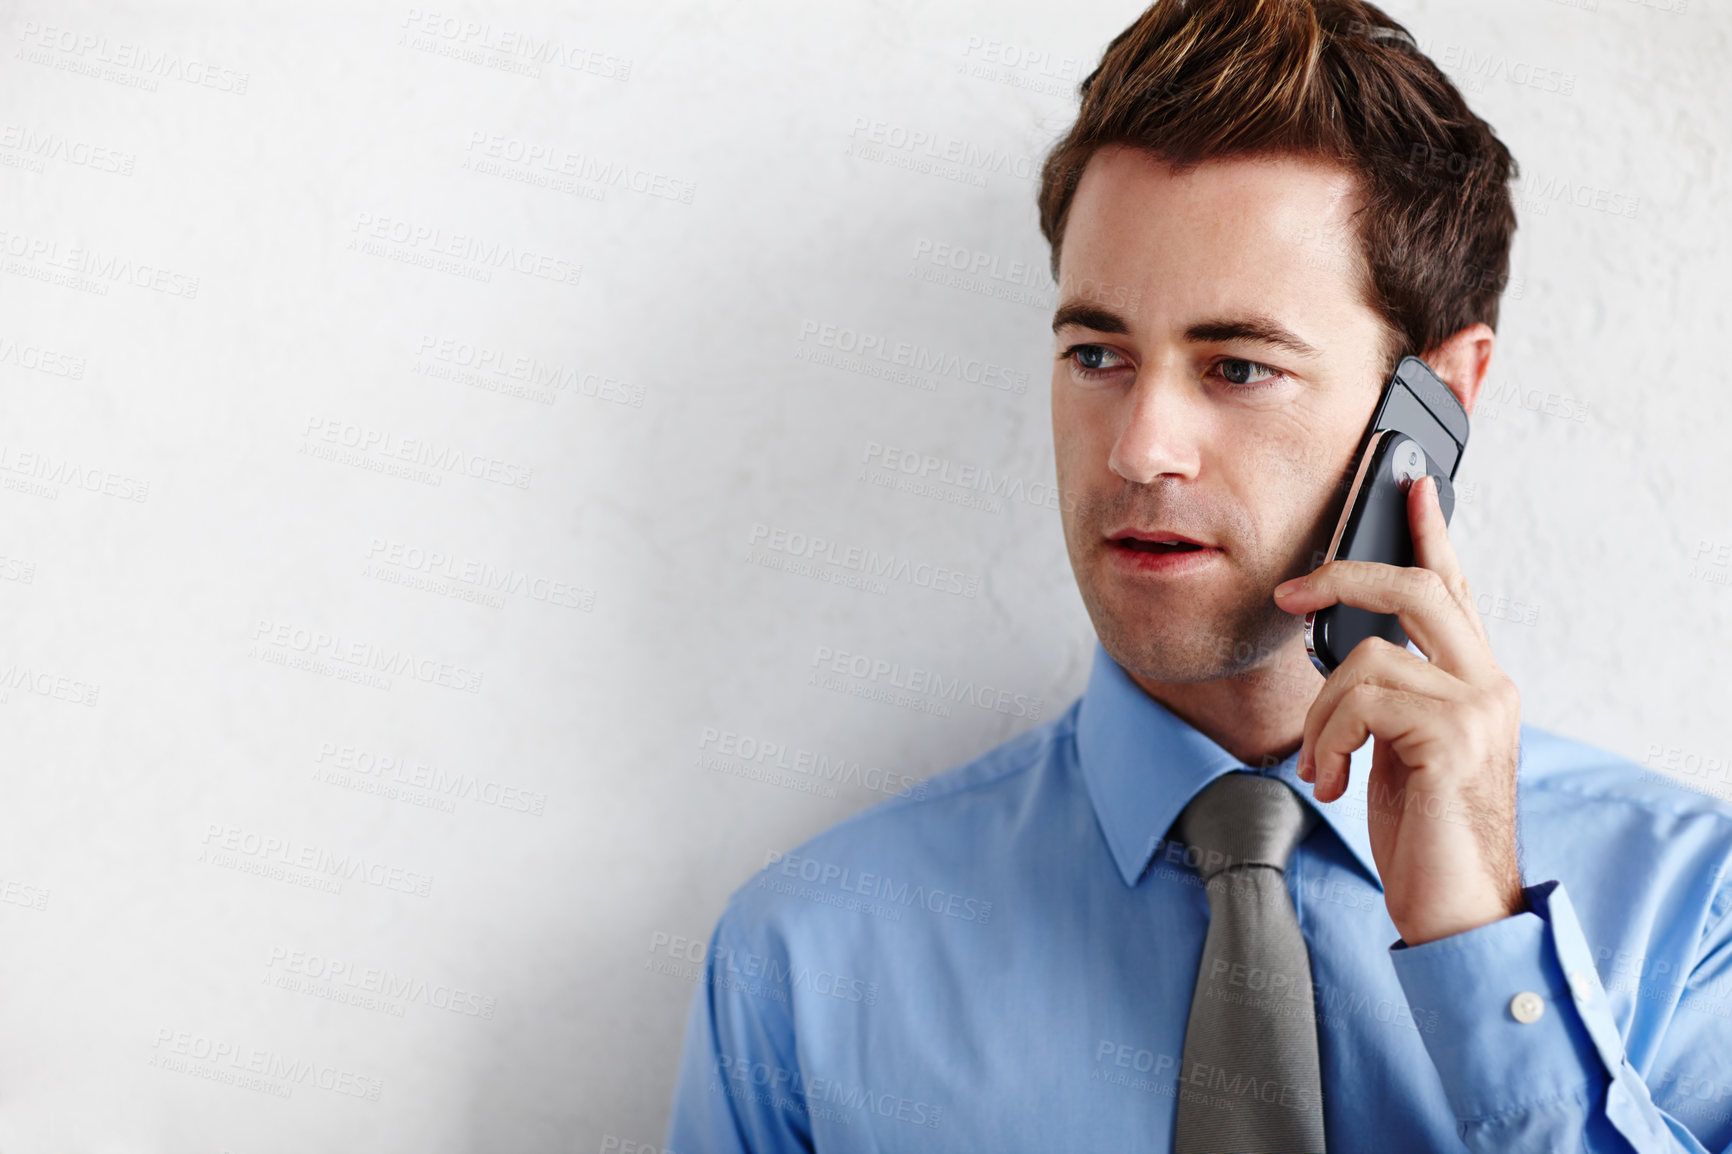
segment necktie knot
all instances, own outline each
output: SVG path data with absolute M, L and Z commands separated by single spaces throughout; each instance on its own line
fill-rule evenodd
M 1318 818 L 1283 780 L 1246 771 L 1233 771 L 1218 777 L 1193 798 L 1173 825 L 1176 839 L 1195 850 L 1197 869 L 1204 882 L 1233 866 L 1260 865 L 1284 871 L 1293 850 L 1310 831 Z

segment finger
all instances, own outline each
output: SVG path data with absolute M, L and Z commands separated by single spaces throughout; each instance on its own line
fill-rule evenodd
M 1437 572 L 1483 639 L 1487 636 L 1484 625 L 1474 607 L 1469 586 L 1448 532 L 1447 520 L 1444 515 L 1437 477 L 1428 475 L 1410 487 L 1407 495 L 1410 532 L 1414 545 L 1415 565 Z
M 1311 704 L 1305 720 L 1297 769 L 1302 780 L 1323 782 L 1316 755 L 1317 739 L 1345 696 L 1358 685 L 1371 684 L 1418 695 L 1436 703 L 1458 699 L 1462 694 L 1462 683 L 1449 673 L 1418 656 L 1381 638 L 1373 637 L 1361 642 L 1329 677 Z
M 1435 478 L 1427 475 L 1408 487 L 1406 495 L 1409 526 L 1414 548 L 1415 565 L 1438 572 L 1450 584 L 1463 573 L 1450 539 L 1438 496 Z
M 1465 683 L 1429 661 L 1380 637 L 1370 637 L 1361 642 L 1326 680 L 1310 705 L 1302 732 L 1302 760 L 1332 711 L 1341 698 L 1356 685 L 1367 682 L 1423 694 L 1440 701 L 1455 700 L 1465 696 Z
M 1438 478 L 1429 475 L 1410 488 L 1408 507 L 1410 530 L 1415 545 L 1415 564 L 1438 573 L 1473 625 L 1478 635 L 1489 644 L 1489 638 L 1483 621 L 1475 608 L 1470 588 L 1449 535 Z
M 1372 736 L 1396 749 L 1419 728 L 1435 722 L 1441 702 L 1425 694 L 1405 688 L 1360 681 L 1342 696 L 1315 739 L 1314 752 L 1317 762 L 1317 777 L 1313 797 L 1320 802 L 1334 801 L 1344 795 L 1350 783 L 1351 755 Z
M 1403 567 L 1374 562 L 1337 560 L 1327 563 L 1309 575 L 1281 584 L 1275 591 L 1278 606 L 1291 613 L 1308 613 L 1336 603 L 1397 616 L 1407 635 L 1430 660 L 1462 677 L 1491 660 L 1488 640 L 1470 606 L 1465 606 L 1436 571 L 1416 566 Z

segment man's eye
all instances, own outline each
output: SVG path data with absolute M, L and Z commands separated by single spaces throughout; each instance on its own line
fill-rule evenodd
M 1229 358 L 1219 362 L 1218 366 L 1224 379 L 1232 384 L 1242 386 L 1256 386 L 1270 384 L 1281 376 L 1280 372 L 1258 363 L 1242 359 Z
M 1071 361 L 1082 377 L 1087 377 L 1119 367 L 1120 358 L 1110 350 L 1100 345 L 1083 344 L 1072 347 L 1065 352 L 1064 358 Z

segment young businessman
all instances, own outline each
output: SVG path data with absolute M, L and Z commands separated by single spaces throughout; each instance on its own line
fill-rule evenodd
M 1429 482 L 1408 490 L 1416 565 L 1313 564 L 1331 535 L 1356 447 L 1384 381 L 1402 354 L 1422 355 L 1471 412 L 1486 376 L 1514 221 L 1509 153 L 1398 25 L 1359 0 L 1160 0 L 1113 42 L 1083 87 L 1078 122 L 1047 161 L 1039 205 L 1060 286 L 1051 406 L 1066 543 L 1099 643 L 1086 693 L 1058 718 L 782 854 L 735 893 L 717 925 L 691 1011 L 667 1144 L 670 1151 L 1423 1151 L 1732 1151 L 1732 808 L 1650 778 L 1624 759 L 1521 724 L 1519 694 L 1491 651 Z M 1421 655 L 1372 639 L 1324 680 L 1303 649 L 1303 614 L 1337 602 L 1397 615 Z

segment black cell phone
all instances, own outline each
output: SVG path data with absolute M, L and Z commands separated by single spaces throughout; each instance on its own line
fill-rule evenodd
M 1446 525 L 1454 506 L 1453 480 L 1468 438 L 1469 418 L 1454 394 L 1421 359 L 1410 356 L 1402 359 L 1383 391 L 1359 446 L 1357 469 L 1339 515 L 1331 544 L 1316 567 L 1336 559 L 1379 562 L 1400 567 L 1412 566 L 1414 550 L 1406 510 L 1408 485 L 1428 474 L 1437 478 L 1438 494 Z M 1378 635 L 1403 648 L 1409 642 L 1396 614 L 1382 614 L 1338 603 L 1305 615 L 1306 648 L 1315 667 L 1327 677 L 1362 640 Z

